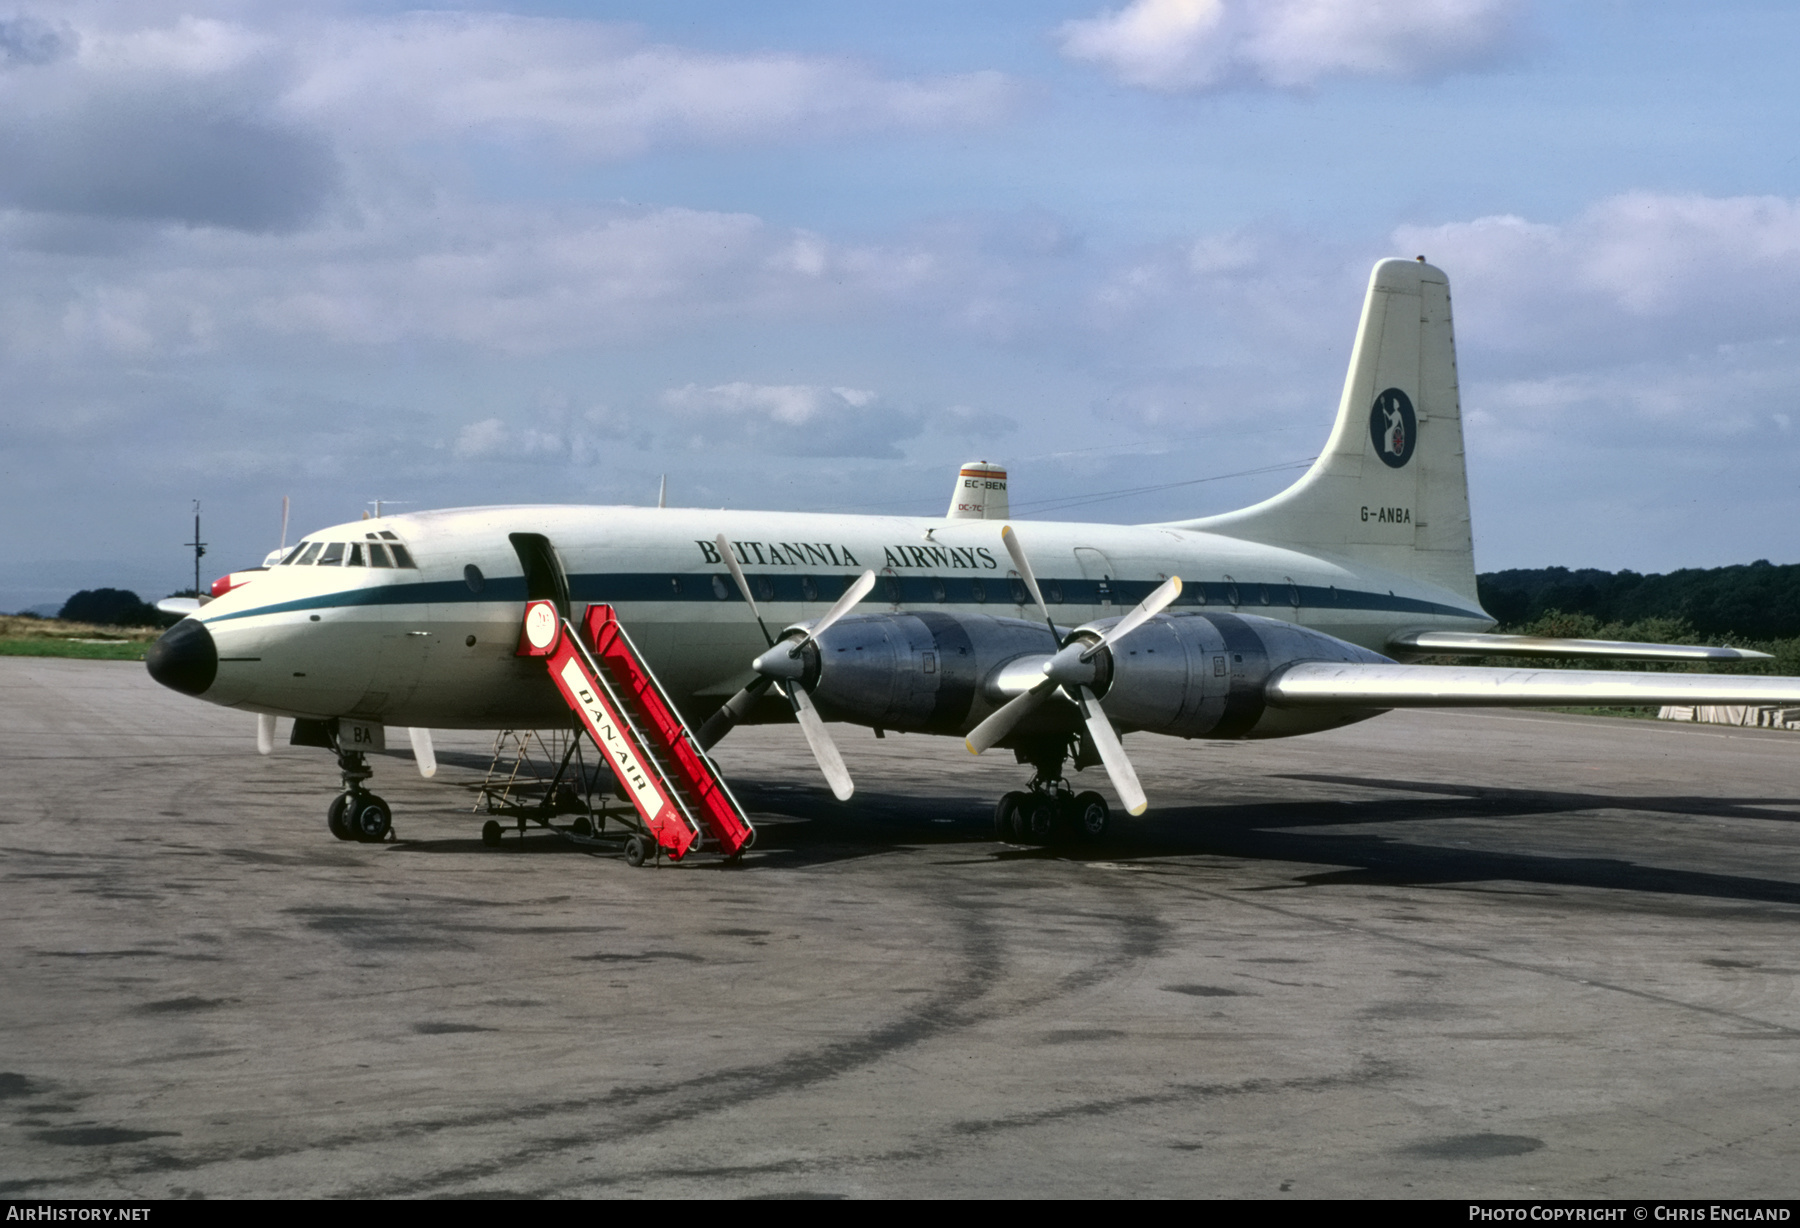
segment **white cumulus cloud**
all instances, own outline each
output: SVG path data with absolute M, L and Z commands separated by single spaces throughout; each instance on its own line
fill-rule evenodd
M 500 146 L 588 161 L 630 157 L 658 147 L 817 140 L 855 133 L 971 127 L 995 122 L 1011 112 L 1019 91 L 1011 79 L 992 71 L 936 76 L 894 76 L 854 58 L 777 52 L 726 54 L 647 42 L 627 27 L 596 21 L 466 13 L 318 19 L 299 9 L 275 27 L 227 17 L 166 17 L 125 9 L 0 17 L 0 203 L 36 212 L 219 226 L 250 231 L 292 230 L 316 223 L 333 203 L 405 188 L 409 157 Z
M 1519 51 L 1524 35 L 1526 5 L 1520 0 L 1134 0 L 1124 8 L 1064 23 L 1058 33 L 1065 56 L 1099 64 L 1125 83 L 1166 92 L 1215 90 L 1246 86 L 1305 88 L 1333 76 L 1428 78 L 1492 66 Z
M 1400 227 L 1393 237 L 1403 252 L 1424 254 L 1448 272 L 1459 290 L 1459 332 L 1468 337 L 1472 323 L 1488 345 L 1524 350 L 1573 352 L 1589 359 L 1646 357 L 1787 335 L 1800 328 L 1800 200 L 1769 196 L 1718 197 L 1633 192 L 1602 199 L 1566 221 L 1549 223 L 1503 214 L 1441 225 Z
M 687 435 L 691 448 L 715 451 L 721 444 L 790 456 L 854 456 L 887 457 L 900 455 L 895 444 L 920 433 L 924 416 L 885 405 L 874 391 L 850 387 L 809 385 L 774 385 L 736 381 L 704 387 L 694 383 L 664 391 L 661 399 L 673 432 Z
M 322 26 L 302 45 L 303 69 L 283 102 L 292 112 L 400 140 L 548 136 L 577 152 L 616 157 L 668 142 L 721 142 L 890 128 L 965 126 L 997 119 L 1010 108 L 1016 89 L 1003 75 L 992 71 L 925 79 L 889 78 L 854 60 L 787 53 L 721 54 L 642 42 L 627 28 L 590 21 L 470 13 L 419 13 L 389 20 L 340 22 Z

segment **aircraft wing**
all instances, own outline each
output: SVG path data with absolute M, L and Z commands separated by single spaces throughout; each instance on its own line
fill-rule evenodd
M 1317 707 L 1402 708 L 1520 706 L 1800 705 L 1800 678 L 1612 671 L 1314 662 L 1298 662 L 1275 671 L 1266 684 L 1266 700 L 1272 707 Z
M 1581 658 L 1682 661 L 1772 660 L 1770 654 L 1746 649 L 1716 646 L 1663 644 L 1571 638 L 1439 631 L 1412 631 L 1396 634 L 1387 641 L 1391 650 L 1449 655 L 1478 655 L 1553 658 Z

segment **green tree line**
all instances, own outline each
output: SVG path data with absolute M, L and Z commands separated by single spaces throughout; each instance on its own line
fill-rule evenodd
M 1774 565 L 1764 559 L 1749 564 L 1646 575 L 1627 570 L 1616 572 L 1558 567 L 1491 572 L 1478 576 L 1478 592 L 1484 608 L 1508 630 L 1520 630 L 1553 613 L 1591 617 L 1598 625 L 1624 627 L 1668 620 L 1684 624 L 1692 634 L 1720 642 L 1726 637 L 1771 641 L 1800 637 L 1800 565 Z

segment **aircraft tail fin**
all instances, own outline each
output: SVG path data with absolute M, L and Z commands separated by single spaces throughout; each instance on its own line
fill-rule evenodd
M 1477 598 L 1449 288 L 1444 272 L 1419 260 L 1385 259 L 1373 269 L 1335 425 L 1320 457 L 1299 481 L 1271 499 L 1243 510 L 1181 523 L 1181 527 L 1332 554 L 1426 580 L 1476 602 Z

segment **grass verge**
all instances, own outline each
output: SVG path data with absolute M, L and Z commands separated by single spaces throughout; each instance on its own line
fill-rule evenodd
M 25 656 L 137 661 L 143 659 L 147 647 L 144 643 L 131 641 L 89 642 L 41 638 L 27 639 L 0 639 L 0 656 Z
M 59 620 L 0 615 L 0 656 L 26 656 L 113 660 L 141 660 L 149 644 L 162 634 L 162 628 L 131 628 L 103 626 Z

